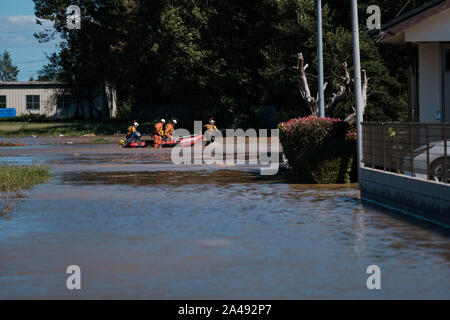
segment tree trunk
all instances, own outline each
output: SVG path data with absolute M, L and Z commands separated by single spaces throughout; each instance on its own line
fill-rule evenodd
M 325 109 L 328 114 L 332 112 L 339 103 L 340 102 L 345 100 L 351 92 L 351 85 L 352 83 L 349 71 L 346 63 L 345 61 L 342 65 L 345 74 L 342 78 L 344 81 L 344 85 L 339 86 L 339 91 L 336 93 L 334 93 L 332 98 L 328 104 L 327 104 Z
M 307 104 L 310 110 L 312 116 L 318 116 L 319 112 L 318 99 L 311 96 L 310 88 L 309 87 L 307 77 L 305 72 L 309 65 L 304 63 L 304 59 L 302 53 L 297 53 L 297 66 L 293 67 L 294 69 L 298 71 L 298 78 L 299 90 L 301 95 L 303 99 Z
M 368 82 L 369 80 L 367 76 L 366 70 L 362 70 L 363 81 L 362 92 L 362 99 L 361 108 L 362 106 L 363 115 L 364 115 L 367 103 Z M 348 116 L 345 120 L 345 121 L 349 122 L 350 125 L 354 125 L 356 122 L 356 115 L 357 114 L 353 113 L 352 114 Z M 356 112 L 355 107 L 354 110 Z

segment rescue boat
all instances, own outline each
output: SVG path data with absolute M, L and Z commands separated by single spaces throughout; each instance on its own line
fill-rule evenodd
M 203 134 L 197 134 L 195 135 L 187 136 L 179 138 L 173 139 L 164 139 L 161 144 L 162 148 L 167 148 L 174 147 L 180 144 L 182 147 L 186 147 L 191 146 L 198 143 L 201 143 L 203 139 Z M 148 146 L 153 146 L 155 141 L 151 140 L 143 140 L 141 141 L 137 141 L 129 143 L 125 148 L 144 148 Z
M 165 139 L 161 142 L 162 147 L 174 147 L 179 144 L 183 147 L 186 147 L 191 146 L 198 143 L 201 143 L 203 139 L 203 134 L 200 133 L 200 134 L 182 137 L 177 139 Z

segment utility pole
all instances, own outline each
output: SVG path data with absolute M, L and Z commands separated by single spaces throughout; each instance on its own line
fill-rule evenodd
M 318 81 L 319 103 L 319 117 L 325 117 L 324 102 L 324 82 L 323 51 L 323 47 L 322 24 L 322 0 L 316 0 L 317 6 L 317 44 L 318 66 Z
M 352 18 L 353 47 L 354 72 L 355 86 L 355 99 L 356 119 L 357 141 L 357 153 L 358 169 L 359 177 L 361 177 L 362 157 L 362 127 L 361 122 L 363 121 L 362 100 L 361 75 L 360 52 L 359 32 L 358 9 L 357 0 L 351 0 Z

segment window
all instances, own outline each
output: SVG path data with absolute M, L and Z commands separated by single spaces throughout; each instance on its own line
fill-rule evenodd
M 27 95 L 26 98 L 26 106 L 27 110 L 39 110 L 40 108 L 40 96 L 38 95 Z
M 6 108 L 6 96 L 2 95 L 1 97 L 0 95 L 0 108 Z
M 72 97 L 69 95 L 58 95 L 57 98 L 57 109 L 67 109 L 71 108 L 72 101 Z

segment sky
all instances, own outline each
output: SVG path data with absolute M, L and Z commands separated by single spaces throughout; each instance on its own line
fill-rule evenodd
M 14 64 L 18 67 L 20 71 L 18 77 L 18 81 L 28 81 L 30 77 L 37 78 L 37 73 L 47 62 L 45 53 L 50 54 L 56 51 L 56 46 L 58 41 L 55 40 L 49 43 L 41 44 L 34 38 L 33 34 L 52 27 L 52 22 L 44 21 L 42 26 L 36 24 L 36 18 L 34 15 L 34 2 L 31 0 L 0 0 L 0 52 L 7 50 L 10 54 Z

